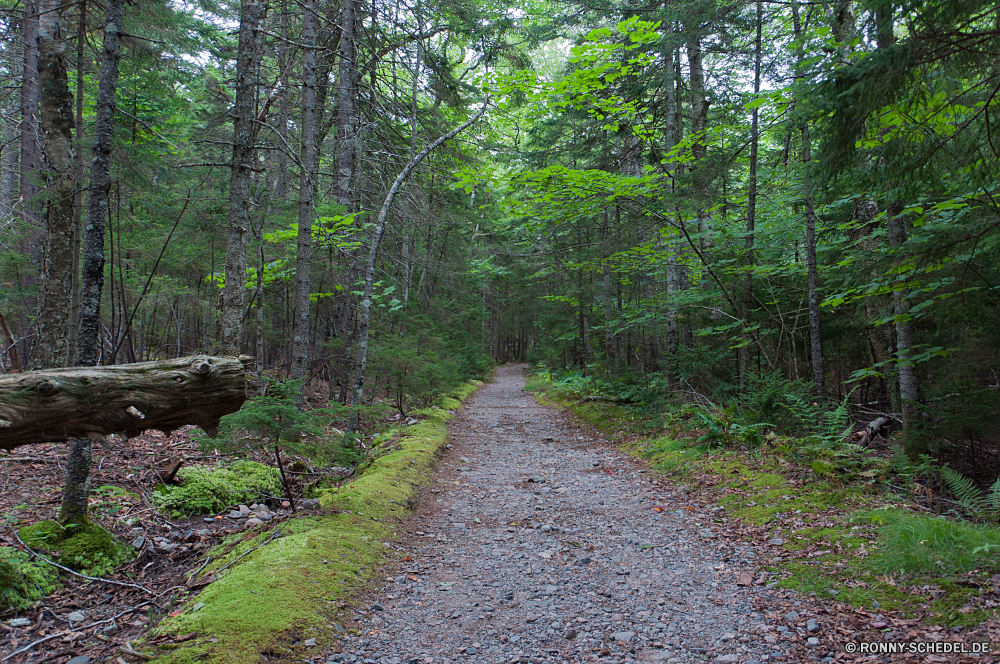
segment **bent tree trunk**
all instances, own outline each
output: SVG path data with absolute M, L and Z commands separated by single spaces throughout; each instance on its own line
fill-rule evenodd
M 0 449 L 9 450 L 21 445 L 62 441 L 84 436 L 98 440 L 112 433 L 133 437 L 148 429 L 157 429 L 167 434 L 186 424 L 199 425 L 210 437 L 216 437 L 220 417 L 239 410 L 246 398 L 244 367 L 239 359 L 199 356 L 171 360 L 102 367 L 77 367 L 53 369 L 0 376 Z
M 488 107 L 488 103 L 484 102 L 483 106 L 473 117 L 428 145 L 419 153 L 415 155 L 399 174 L 387 194 L 378 214 L 368 258 L 360 321 L 359 337 L 352 402 L 352 410 L 347 427 L 347 434 L 354 433 L 357 429 L 362 403 L 364 379 L 367 359 L 371 308 L 375 269 L 379 248 L 385 229 L 389 211 L 400 188 L 419 163 L 436 148 L 459 134 L 482 117 Z

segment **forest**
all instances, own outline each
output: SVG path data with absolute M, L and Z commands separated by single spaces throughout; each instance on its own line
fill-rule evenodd
M 706 445 L 786 455 L 832 481 L 905 485 L 893 496 L 973 521 L 995 523 L 1000 496 L 1000 6 L 981 0 L 532 0 L 517 3 L 440 0 L 1 0 L 0 16 L 0 383 L 41 370 L 114 367 L 195 357 L 239 358 L 247 372 L 247 403 L 221 423 L 182 434 L 200 458 L 243 455 L 281 471 L 266 481 L 291 510 L 313 491 L 364 474 L 396 427 L 428 419 L 436 404 L 455 404 L 499 365 L 526 364 L 558 394 L 603 408 L 601 417 L 644 421 L 648 432 L 687 426 Z M 89 470 L 103 436 L 73 438 L 59 449 L 62 524 L 88 520 Z M 280 453 L 294 473 L 334 467 L 341 479 L 292 489 Z M 244 501 L 212 498 L 206 514 Z

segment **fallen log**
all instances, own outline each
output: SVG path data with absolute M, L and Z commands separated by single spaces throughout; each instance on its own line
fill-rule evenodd
M 616 404 L 629 404 L 636 403 L 636 399 L 621 397 L 615 397 L 600 395 L 593 395 L 582 398 L 582 402 L 604 402 Z
M 27 444 L 64 441 L 71 438 L 87 436 L 99 442 L 112 433 L 131 438 L 148 429 L 157 429 L 168 435 L 181 426 L 191 424 L 199 426 L 211 437 L 216 437 L 220 418 L 239 409 L 246 399 L 245 374 L 242 359 L 197 356 L 169 360 L 100 367 L 73 367 L 34 371 L 0 376 L 0 449 L 8 450 Z

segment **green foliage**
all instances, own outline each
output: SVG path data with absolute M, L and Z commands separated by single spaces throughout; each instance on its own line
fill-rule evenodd
M 135 553 L 128 545 L 118 543 L 110 533 L 95 523 L 69 524 L 64 526 L 54 521 L 46 520 L 20 529 L 18 533 L 25 544 L 34 549 L 49 553 L 61 564 L 71 569 L 90 576 L 103 576 L 109 573 L 119 565 L 132 559 Z
M 336 404 L 329 407 L 299 410 L 297 395 L 301 389 L 302 381 L 281 382 L 269 379 L 265 394 L 247 400 L 238 412 L 222 417 L 219 427 L 219 437 L 215 440 L 203 435 L 197 439 L 204 450 L 217 449 L 231 451 L 268 448 L 278 445 L 295 454 L 316 455 L 342 465 L 352 465 L 359 460 L 352 446 L 344 443 L 341 436 L 330 432 L 330 421 L 345 416 L 347 409 Z
M 0 612 L 4 612 L 27 608 L 35 602 L 53 591 L 57 582 L 57 574 L 54 568 L 31 558 L 28 554 L 12 547 L 2 546 L 0 550 Z
M 865 560 L 865 566 L 876 574 L 897 575 L 905 578 L 956 577 L 963 576 L 975 569 L 988 574 L 1000 572 L 1000 558 L 989 550 L 1000 548 L 1000 530 L 993 527 L 980 526 L 948 520 L 943 517 L 931 517 L 915 515 L 903 510 L 883 510 L 869 514 L 866 519 L 879 525 L 880 543 L 877 552 Z
M 985 491 L 981 490 L 972 479 L 951 468 L 945 466 L 940 468 L 942 482 L 962 508 L 975 515 L 985 515 L 1000 516 L 1000 477 Z
M 283 491 L 279 471 L 275 468 L 247 460 L 240 460 L 224 466 L 190 466 L 182 468 L 177 475 L 181 483 L 177 486 L 160 485 L 152 496 L 157 507 L 178 517 L 189 516 L 195 514 L 213 514 L 233 505 L 280 497 Z

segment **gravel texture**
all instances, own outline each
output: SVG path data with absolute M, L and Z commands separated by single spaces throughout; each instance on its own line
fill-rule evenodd
M 343 640 L 325 661 L 394 664 L 405 662 L 708 662 L 753 664 L 757 662 L 826 660 L 828 652 L 809 652 L 795 628 L 765 624 L 771 601 L 764 586 L 737 586 L 737 573 L 754 570 L 755 549 L 724 537 L 720 515 L 660 483 L 643 465 L 615 450 L 591 432 L 576 427 L 563 413 L 541 406 L 524 390 L 523 368 L 507 367 L 477 393 L 450 427 L 452 444 L 418 512 L 405 525 L 400 547 L 408 557 L 364 608 L 360 634 Z

